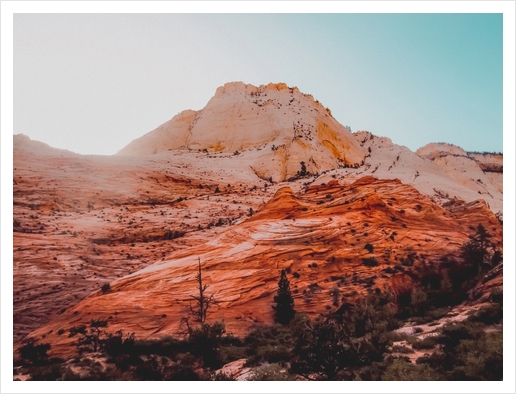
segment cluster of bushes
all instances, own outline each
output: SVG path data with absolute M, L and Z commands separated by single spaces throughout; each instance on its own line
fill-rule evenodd
M 242 339 L 226 333 L 224 323 L 203 324 L 182 340 L 170 337 L 152 340 L 137 340 L 134 335 L 125 335 L 120 331 L 113 335 L 102 337 L 98 350 L 107 360 L 107 369 L 88 358 L 77 358 L 77 363 L 89 372 L 82 375 L 72 372 L 61 359 L 49 359 L 47 355 L 50 345 L 31 342 L 20 348 L 21 364 L 34 380 L 231 380 L 231 378 L 214 372 L 223 365 L 238 359 L 247 358 L 246 366 L 254 369 L 249 379 L 262 380 L 293 380 L 300 375 L 312 380 L 500 380 L 503 376 L 503 340 L 501 332 L 485 332 L 482 324 L 502 321 L 494 312 L 503 305 L 498 302 L 478 311 L 466 321 L 443 326 L 438 335 L 410 342 L 415 349 L 435 349 L 432 355 L 419 358 L 414 365 L 407 358 L 391 355 L 399 346 L 389 350 L 394 340 L 398 340 L 392 331 L 400 325 L 389 306 L 390 298 L 384 294 L 370 292 L 367 298 L 355 305 L 346 304 L 338 310 L 313 320 L 298 312 L 288 324 L 257 325 Z M 495 293 L 493 298 L 499 301 L 500 297 Z
M 434 338 L 439 346 L 438 350 L 431 354 L 417 359 L 415 367 L 421 367 L 430 372 L 437 380 L 503 380 L 503 332 L 486 332 L 480 323 L 466 321 L 457 323 L 449 323 L 442 328 L 441 334 Z
M 214 370 L 229 362 L 246 357 L 246 353 L 237 350 L 244 344 L 240 339 L 226 334 L 224 324 L 219 322 L 212 324 L 202 324 L 199 328 L 191 330 L 187 338 L 182 340 L 168 336 L 153 340 L 138 340 L 133 334 L 125 335 L 120 330 L 115 334 L 107 334 L 101 329 L 107 327 L 107 321 L 92 320 L 89 326 L 82 325 L 71 328 L 69 336 L 78 338 L 75 343 L 78 353 L 73 363 L 86 372 L 77 375 L 63 359 L 50 359 L 47 353 L 51 348 L 49 344 L 36 344 L 32 338 L 19 349 L 20 357 L 16 364 L 22 367 L 22 372 L 31 375 L 31 380 L 206 380 L 212 379 Z M 102 357 L 106 359 L 107 368 L 102 368 L 100 363 L 91 361 L 95 358 Z
M 460 262 L 445 256 L 438 262 L 430 264 L 423 263 L 416 266 L 408 273 L 419 283 L 411 292 L 398 295 L 399 312 L 397 318 L 404 319 L 411 317 L 418 323 L 426 323 L 443 317 L 448 311 L 449 307 L 476 297 L 472 290 L 485 276 L 487 272 L 502 261 L 501 254 L 490 241 L 490 235 L 483 226 L 479 225 L 469 241 L 462 246 Z M 499 312 L 491 311 L 494 315 L 501 313 L 501 306 L 492 308 L 499 308 Z
M 79 375 L 60 359 L 48 358 L 49 344 L 37 344 L 32 339 L 19 349 L 21 372 L 30 374 L 32 380 L 230 380 L 231 378 L 216 372 L 223 365 L 239 359 L 246 359 L 246 366 L 254 369 L 250 378 L 260 380 L 292 380 L 299 376 L 312 380 L 499 380 L 503 378 L 503 340 L 501 332 L 486 332 L 484 325 L 500 323 L 503 319 L 503 293 L 495 288 L 491 293 L 490 304 L 472 313 L 465 322 L 447 324 L 440 329 L 435 336 L 409 341 L 413 349 L 433 349 L 432 354 L 419 358 L 414 365 L 406 356 L 396 356 L 392 353 L 408 353 L 410 349 L 397 346 L 391 349 L 394 340 L 399 340 L 392 331 L 400 326 L 399 319 L 416 318 L 426 322 L 441 318 L 449 312 L 448 306 L 461 301 L 482 276 L 486 269 L 498 263 L 498 258 L 491 257 L 491 263 L 486 265 L 487 258 L 497 254 L 485 252 L 489 246 L 487 234 L 479 227 L 476 234 L 463 248 L 463 264 L 443 260 L 437 270 L 421 264 L 412 271 L 422 285 L 410 293 L 398 297 L 399 309 L 396 316 L 392 307 L 393 301 L 390 296 L 376 289 L 354 304 L 338 303 L 339 293 L 330 292 L 336 309 L 314 320 L 295 311 L 286 270 L 282 270 L 274 306 L 276 325 L 256 325 L 243 340 L 227 333 L 223 322 L 203 323 L 194 329 L 189 326 L 184 339 L 168 337 L 154 340 L 142 340 L 121 331 L 111 335 L 105 332 L 108 322 L 100 319 L 91 320 L 89 324 L 72 327 L 69 331 L 69 337 L 75 337 L 78 354 L 76 361 L 87 373 Z M 99 355 L 107 360 L 107 367 L 91 359 L 91 353 Z M 311 291 L 315 291 L 316 284 L 311 284 Z M 81 357 L 84 352 L 89 353 L 89 357 Z

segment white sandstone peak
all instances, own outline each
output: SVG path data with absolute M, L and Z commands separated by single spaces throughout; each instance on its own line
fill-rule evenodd
M 300 162 L 306 163 L 306 172 L 318 173 L 343 166 L 359 166 L 363 161 L 366 153 L 347 129 L 331 116 L 331 112 L 310 95 L 301 93 L 296 87 L 289 87 L 284 83 L 255 86 L 241 82 L 230 82 L 218 88 L 205 107 L 198 111 L 184 111 L 156 129 L 133 141 L 119 152 L 118 155 L 137 156 L 151 155 L 168 150 L 185 149 L 197 151 L 242 153 L 252 159 L 249 165 L 260 178 L 282 181 L 296 175 L 301 168 Z

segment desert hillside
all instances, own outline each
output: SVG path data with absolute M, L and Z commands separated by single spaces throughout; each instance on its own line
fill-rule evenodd
M 418 278 L 409 273 L 428 265 L 438 265 L 442 256 L 456 257 L 460 247 L 474 231 L 473 225 L 483 224 L 490 233 L 495 244 L 501 248 L 502 228 L 492 212 L 481 201 L 448 210 L 439 206 L 410 186 L 404 185 L 399 180 L 379 180 L 372 177 L 364 177 L 349 185 L 341 185 L 336 180 L 295 193 L 289 187 L 283 187 L 254 215 L 226 230 L 208 242 L 175 252 L 141 270 L 112 282 L 107 294 L 99 290 L 30 335 L 45 336 L 56 352 L 70 350 L 69 339 L 56 333 L 95 318 L 108 319 L 112 332 L 121 329 L 145 338 L 173 335 L 178 331 L 181 318 L 188 316 L 191 297 L 195 292 L 196 260 L 202 261 L 205 282 L 219 303 L 210 310 L 210 320 L 224 320 L 228 330 L 242 336 L 254 323 L 273 323 L 272 305 L 280 270 L 285 268 L 290 274 L 296 309 L 313 317 L 332 308 L 332 292 L 337 288 L 344 301 L 350 302 L 376 288 L 397 295 L 409 292 Z

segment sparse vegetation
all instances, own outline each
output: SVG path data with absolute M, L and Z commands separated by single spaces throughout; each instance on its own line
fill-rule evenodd
M 362 264 L 367 267 L 374 267 L 379 265 L 378 261 L 373 257 L 371 258 L 363 258 L 362 260 Z
M 195 306 L 190 305 L 190 314 L 193 315 L 198 322 L 203 323 L 206 321 L 207 311 L 212 305 L 217 303 L 216 299 L 214 298 L 214 294 L 209 295 L 205 293 L 209 285 L 203 284 L 201 265 L 200 259 L 199 257 L 198 264 L 198 271 L 195 278 L 197 285 L 196 285 L 199 295 L 193 295 L 189 296 L 195 301 Z

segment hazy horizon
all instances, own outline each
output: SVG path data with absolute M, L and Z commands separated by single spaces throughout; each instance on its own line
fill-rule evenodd
M 219 87 L 227 82 L 238 81 L 255 85 L 283 82 L 313 96 L 331 110 L 335 119 L 354 130 L 367 130 L 413 150 L 432 142 L 448 142 L 469 151 L 503 152 L 502 114 L 502 14 L 15 14 L 14 22 L 14 134 L 22 133 L 52 146 L 84 154 L 114 154 L 130 142 L 155 128 L 185 109 L 201 110 Z

